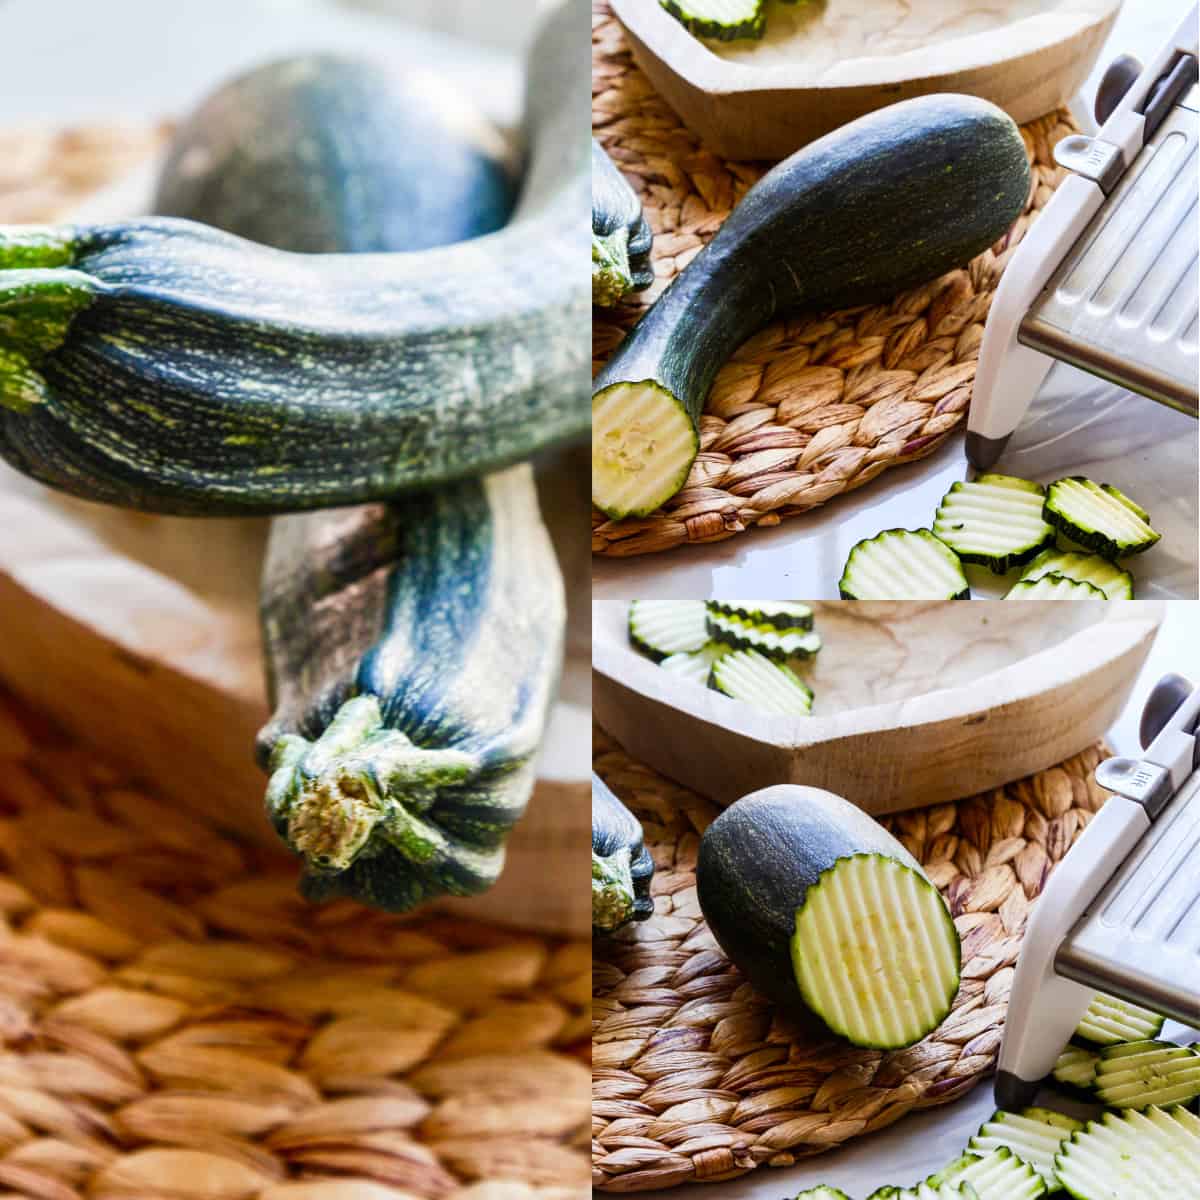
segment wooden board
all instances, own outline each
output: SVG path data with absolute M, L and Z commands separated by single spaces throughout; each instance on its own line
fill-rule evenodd
M 925 50 L 894 56 L 859 57 L 817 75 L 805 64 L 756 66 L 719 57 L 657 4 L 639 0 L 612 0 L 612 8 L 629 34 L 636 61 L 665 100 L 717 156 L 736 159 L 781 159 L 815 138 L 872 110 L 919 95 L 951 91 L 978 95 L 1003 107 L 1018 123 L 1026 123 L 1061 106 L 1074 96 L 1097 60 L 1120 7 L 1120 0 L 1091 0 L 1014 22 L 990 33 L 932 45 Z
M 1101 738 L 1127 699 L 1162 619 L 1162 605 L 1146 601 L 1006 604 L 826 602 L 814 605 L 824 647 L 805 672 L 816 694 L 813 717 L 773 717 L 668 673 L 628 646 L 625 601 L 602 601 L 593 608 L 593 703 L 596 720 L 637 759 L 723 806 L 767 785 L 790 782 L 826 788 L 877 814 L 943 803 L 1015 780 L 1063 761 Z

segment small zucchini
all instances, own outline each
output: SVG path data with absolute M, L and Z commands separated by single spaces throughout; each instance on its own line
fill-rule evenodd
M 637 819 L 594 772 L 592 778 L 592 922 L 594 933 L 608 934 L 632 921 L 645 920 L 654 912 L 649 890 L 654 870 L 653 860 L 644 846 L 642 828 Z
M 597 141 L 593 138 L 591 174 L 592 202 L 592 304 L 605 307 L 614 306 L 628 293 L 647 289 L 655 281 L 650 258 L 653 235 L 644 217 L 641 203 L 631 187 Z

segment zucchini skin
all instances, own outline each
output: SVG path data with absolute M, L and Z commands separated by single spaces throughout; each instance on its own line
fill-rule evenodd
M 527 132 L 532 151 L 514 221 L 489 237 L 408 254 L 302 256 L 262 247 L 196 224 L 160 217 L 116 225 L 0 233 L 0 454 L 25 475 L 84 498 L 173 514 L 270 514 L 384 498 L 504 466 L 588 430 L 589 296 L 583 269 L 590 170 L 584 132 L 588 100 L 584 6 L 568 3 L 551 16 L 534 44 L 527 87 Z
M 631 811 L 618 799 L 601 779 L 592 773 L 592 882 L 593 933 L 609 934 L 631 921 L 645 920 L 654 912 L 649 890 L 655 864 L 644 845 L 642 827 Z
M 779 314 L 798 307 L 837 308 L 877 302 L 962 265 L 1002 237 L 1023 209 L 1031 176 L 1019 129 L 1003 111 L 980 98 L 937 94 L 901 102 L 859 119 L 808 145 L 770 171 L 744 197 L 715 235 L 634 327 L 594 380 L 592 398 L 620 383 L 654 383 L 684 409 L 695 429 L 717 372 L 745 340 Z
M 593 137 L 591 156 L 592 234 L 592 304 L 608 307 L 615 305 L 629 292 L 645 290 L 654 283 L 654 274 L 650 259 L 653 235 L 644 217 L 641 203 L 632 188 L 597 141 Z

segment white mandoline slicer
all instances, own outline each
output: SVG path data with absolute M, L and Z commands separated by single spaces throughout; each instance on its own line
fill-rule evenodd
M 994 1094 L 1000 1107 L 1017 1110 L 1031 1102 L 1098 990 L 1195 1026 L 1200 1025 L 1200 688 L 1173 674 L 1157 684 L 1146 703 L 1141 722 L 1142 757 L 1106 759 L 1096 770 L 1096 781 L 1114 793 L 1060 863 L 1033 909 L 1016 968 Z
M 1094 136 L 1070 135 L 1056 145 L 1056 161 L 1071 171 L 1020 244 L 1000 281 L 985 328 L 968 420 L 966 451 L 971 465 L 983 470 L 996 463 L 1056 358 L 1196 417 L 1198 382 L 1198 172 L 1197 6 L 1192 7 L 1166 46 L 1144 69 L 1128 55 L 1112 62 L 1096 94 L 1096 118 L 1101 127 Z

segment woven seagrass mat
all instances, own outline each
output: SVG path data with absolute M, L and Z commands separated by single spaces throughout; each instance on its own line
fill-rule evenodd
M 884 819 L 946 897 L 962 940 L 962 984 L 951 1014 L 935 1032 L 910 1049 L 884 1054 L 807 1036 L 755 993 L 720 951 L 703 921 L 696 897 L 694 872 L 700 836 L 718 812 L 709 802 L 634 761 L 606 733 L 595 731 L 594 768 L 641 820 L 655 865 L 653 917 L 593 946 L 592 1181 L 599 1191 L 628 1192 L 728 1179 L 762 1166 L 785 1166 L 881 1128 L 911 1111 L 957 1100 L 995 1067 L 1016 957 L 1031 902 L 1107 794 L 1091 778 L 1103 750 L 1097 745 L 1055 768 L 982 795 Z
M 590 943 L 565 943 L 442 915 L 402 920 L 344 901 L 313 909 L 297 897 L 293 862 L 246 847 L 180 814 L 0 695 L 0 1195 L 74 1200 L 580 1200 L 587 1192 Z
M 650 517 L 614 522 L 593 511 L 593 552 L 624 557 L 721 540 L 758 525 L 775 525 L 865 484 L 890 467 L 932 454 L 965 419 L 987 311 L 1001 271 L 1064 174 L 1053 162 L 1052 147 L 1076 126 L 1064 109 L 1023 127 L 1022 132 L 1034 171 L 1026 209 L 1005 238 L 962 269 L 897 296 L 891 304 L 780 319 L 747 342 L 719 374 L 701 419 L 701 451 L 683 490 Z M 595 310 L 592 353 L 598 365 L 605 361 L 637 319 L 713 235 L 741 197 L 764 172 L 763 164 L 725 162 L 706 150 L 657 94 L 633 60 L 622 29 L 605 0 L 593 0 L 593 133 L 640 195 L 654 234 L 655 286 L 618 309 Z

